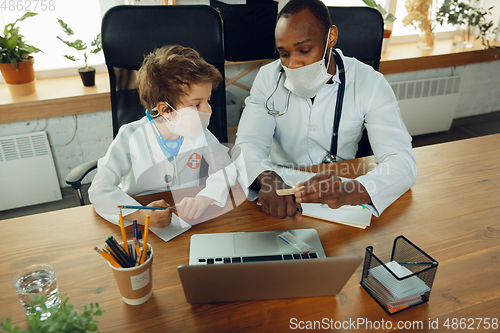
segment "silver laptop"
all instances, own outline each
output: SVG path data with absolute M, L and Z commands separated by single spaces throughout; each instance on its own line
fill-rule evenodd
M 277 237 L 286 230 L 267 231 L 263 232 L 196 234 L 191 237 L 189 264 L 177 267 L 187 301 L 192 304 L 222 302 L 324 296 L 332 296 L 338 294 L 362 261 L 361 257 L 344 257 L 326 258 L 325 254 L 316 230 L 312 229 L 294 229 L 288 231 L 313 248 L 307 253 L 302 253 L 296 248 Z

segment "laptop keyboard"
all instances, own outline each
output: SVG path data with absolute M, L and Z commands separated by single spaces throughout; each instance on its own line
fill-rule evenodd
M 254 262 L 277 261 L 294 260 L 317 259 L 319 255 L 315 252 L 311 253 L 299 254 L 268 255 L 256 256 L 230 257 L 203 258 L 198 259 L 198 265 L 221 264 L 243 263 Z

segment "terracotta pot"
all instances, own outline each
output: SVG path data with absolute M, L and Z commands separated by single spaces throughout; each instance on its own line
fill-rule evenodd
M 94 67 L 89 67 L 89 69 L 87 72 L 85 68 L 79 68 L 78 71 L 84 86 L 94 86 L 95 84 L 95 75 L 96 71 Z
M 22 96 L 23 95 L 27 95 L 35 92 L 36 89 L 35 84 L 35 73 L 33 67 L 34 59 L 31 55 L 28 60 L 24 61 L 18 63 L 18 70 L 10 63 L 4 64 L 6 63 L 0 63 L 0 70 L 9 89 L 12 95 Z
M 33 67 L 34 59 L 31 55 L 28 60 L 24 61 L 18 63 L 18 70 L 16 70 L 14 66 L 10 63 L 4 63 L 0 64 L 0 69 L 3 76 L 7 84 L 24 84 L 29 83 L 35 80 L 35 75 Z

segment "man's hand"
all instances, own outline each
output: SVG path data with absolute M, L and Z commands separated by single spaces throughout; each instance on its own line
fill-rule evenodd
M 350 180 L 343 183 L 341 180 L 333 170 L 328 170 L 317 174 L 309 179 L 308 181 L 298 184 L 297 187 L 301 186 L 305 186 L 305 188 L 295 193 L 296 202 L 301 203 L 316 203 L 327 204 L 330 208 L 335 209 L 339 208 L 344 205 L 369 204 L 371 200 L 365 188 L 356 180 Z
M 295 216 L 298 221 L 302 222 L 302 215 L 298 210 L 301 206 L 297 204 L 293 195 L 279 196 L 275 193 L 277 189 L 291 188 L 281 179 L 281 177 L 273 171 L 265 171 L 258 176 L 256 180 L 256 185 L 260 187 L 258 200 L 261 203 L 263 212 L 274 217 L 284 218 L 288 216 Z
M 188 219 L 198 219 L 202 215 L 213 200 L 213 199 L 203 196 L 197 196 L 193 198 L 189 197 L 183 198 L 179 204 L 176 204 L 176 208 L 179 216 L 184 217 Z
M 172 207 L 162 199 L 150 203 L 146 206 L 153 207 L 164 207 L 168 209 L 162 210 L 143 210 L 145 209 L 135 211 L 135 212 L 125 216 L 127 220 L 131 221 L 136 219 L 138 224 L 144 225 L 145 221 L 146 215 L 150 215 L 150 222 L 149 226 L 154 227 L 161 228 L 170 225 L 172 215 L 173 207 Z

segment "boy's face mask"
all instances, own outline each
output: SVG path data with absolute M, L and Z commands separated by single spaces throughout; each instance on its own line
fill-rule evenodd
M 202 134 L 207 127 L 210 119 L 211 113 L 203 112 L 199 112 L 195 106 L 179 109 L 181 110 L 176 110 L 171 106 L 169 105 L 175 115 L 172 120 L 168 119 L 167 117 L 163 116 L 166 121 L 166 125 L 168 129 L 172 134 L 177 135 L 184 137 L 191 138 L 195 138 Z

